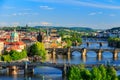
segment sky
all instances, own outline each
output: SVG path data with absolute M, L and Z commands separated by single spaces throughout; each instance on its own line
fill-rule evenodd
M 0 25 L 1 27 L 6 26 L 16 26 L 21 25 L 19 26 L 24 26 L 27 24 L 30 26 L 54 26 L 75 27 L 87 27 L 97 29 L 109 29 L 115 27 L 120 27 L 120 0 L 0 0 Z

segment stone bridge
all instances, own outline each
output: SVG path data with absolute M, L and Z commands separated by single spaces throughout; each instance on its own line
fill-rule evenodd
M 8 71 L 6 71 L 10 73 L 9 74 L 12 72 L 18 73 L 19 68 L 20 69 L 23 69 L 24 70 L 24 74 L 33 73 L 34 73 L 34 69 L 35 67 L 44 66 L 56 68 L 62 71 L 62 76 L 65 77 L 67 73 L 67 72 L 70 68 L 72 66 L 77 66 L 80 64 L 70 64 L 56 63 L 57 64 L 53 63 L 49 63 L 35 62 L 31 63 L 19 62 L 0 62 L 0 67 L 3 68 L 7 68 Z M 85 67 L 88 68 L 93 68 L 91 67 L 102 65 L 100 64 L 85 64 Z M 114 65 L 115 69 L 119 69 L 119 67 L 115 66 Z
M 91 41 L 92 42 L 88 41 L 90 42 L 84 42 L 82 43 L 87 45 L 88 48 L 90 45 L 96 44 L 94 43 L 99 44 L 100 47 L 104 46 L 102 45 L 109 43 L 107 42 L 101 42 L 93 41 L 95 42 Z
M 8 68 L 8 71 L 6 72 L 12 73 L 13 72 L 18 73 L 18 70 L 24 70 L 25 75 L 26 74 L 29 73 L 33 73 L 34 71 L 34 69 L 35 67 L 44 66 L 55 68 L 56 68 L 62 71 L 62 75 L 65 76 L 66 76 L 66 74 L 68 70 L 72 65 L 73 64 L 68 64 L 56 63 L 58 64 L 54 63 L 49 63 L 35 62 L 30 63 L 20 62 L 0 62 L 0 65 L 1 69 L 6 68 Z
M 94 51 L 96 53 L 97 57 L 97 58 L 101 58 L 102 57 L 102 53 L 108 51 L 112 53 L 113 54 L 113 58 L 117 58 L 118 56 L 119 51 L 120 53 L 120 48 L 112 49 L 106 49 L 98 48 L 100 49 L 96 48 L 97 49 L 93 48 L 94 49 L 90 48 L 48 48 L 46 49 L 50 55 L 51 54 L 53 55 L 51 56 L 59 55 L 57 54 L 68 55 L 66 56 L 70 57 L 74 51 L 77 51 L 81 53 L 81 57 L 85 57 L 87 54 L 87 52 L 92 51 Z

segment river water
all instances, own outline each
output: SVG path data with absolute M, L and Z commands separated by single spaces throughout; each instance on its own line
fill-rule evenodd
M 113 60 L 113 56 L 111 52 L 105 52 L 102 54 L 103 56 L 101 60 L 98 60 L 96 57 L 96 53 L 93 51 L 91 51 L 87 52 L 87 57 L 83 58 L 81 58 L 81 53 L 80 53 L 76 51 L 75 50 L 72 54 L 71 58 L 69 59 L 66 58 L 68 57 L 61 55 L 56 55 L 58 56 L 54 59 L 49 56 L 51 55 L 47 55 L 47 62 L 53 63 L 51 62 L 59 63 L 63 63 L 78 64 L 84 63 L 85 64 L 98 64 L 96 63 L 106 64 L 107 60 L 108 61 L 112 64 L 117 65 L 119 66 L 120 62 L 120 54 L 118 54 L 118 58 L 115 60 Z M 34 69 L 34 74 L 26 75 L 24 75 L 24 73 L 22 71 L 20 72 L 16 75 L 10 75 L 5 73 L 6 70 L 2 70 L 0 73 L 1 73 L 0 76 L 0 80 L 63 80 L 62 77 L 62 73 L 59 69 L 48 67 L 42 66 L 40 66 Z M 98 43 L 92 43 L 91 45 L 87 46 L 85 42 L 84 44 L 85 41 L 83 39 L 83 44 L 80 46 L 76 46 L 78 47 L 85 48 L 83 47 L 90 48 L 100 48 L 100 47 Z M 106 41 L 97 41 L 100 42 L 106 42 L 101 48 L 109 48 L 113 49 L 110 47 L 108 47 L 108 43 Z M 95 40 L 88 39 L 87 41 L 91 42 L 95 42 Z M 119 74 L 120 72 L 116 72 Z

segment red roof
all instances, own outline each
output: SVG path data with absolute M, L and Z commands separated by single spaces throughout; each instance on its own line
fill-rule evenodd
M 25 43 L 21 41 L 17 41 L 19 42 L 10 42 L 9 45 L 25 45 Z
M 12 47 L 9 47 L 5 50 L 22 50 L 17 46 L 10 46 Z

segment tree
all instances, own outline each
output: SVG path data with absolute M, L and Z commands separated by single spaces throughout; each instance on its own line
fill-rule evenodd
M 91 71 L 92 76 L 92 80 L 102 80 L 102 76 L 100 71 L 97 67 L 93 67 L 93 69 Z
M 42 57 L 42 59 L 45 59 L 46 53 L 46 51 L 43 43 L 39 42 L 37 42 L 31 46 L 30 49 L 30 55 L 32 56 L 37 55 Z
M 116 72 L 114 68 L 109 66 L 107 68 L 107 79 L 110 80 L 118 80 Z
M 11 57 L 8 53 L 7 55 L 2 55 L 1 58 L 2 61 L 7 61 L 8 62 L 12 61 Z
M 106 77 L 107 73 L 105 72 L 107 72 L 105 67 L 102 65 L 100 65 L 99 68 L 100 71 L 102 76 L 102 80 L 106 80 Z
M 118 80 L 118 78 L 120 78 L 120 76 L 118 77 L 117 78 L 116 72 L 114 68 L 109 66 L 107 67 L 102 65 L 98 67 L 93 67 L 92 70 L 85 69 L 85 67 L 80 65 L 81 66 L 73 66 L 69 69 L 67 75 L 68 73 L 67 78 L 68 76 L 68 80 Z

